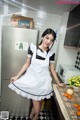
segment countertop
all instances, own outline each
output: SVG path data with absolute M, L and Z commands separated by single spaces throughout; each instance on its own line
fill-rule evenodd
M 64 120 L 80 120 L 80 115 L 79 118 L 76 114 L 76 109 L 73 105 L 74 103 L 73 102 L 80 104 L 80 91 L 76 92 L 75 90 L 75 95 L 72 99 L 68 99 L 68 98 L 64 96 L 64 92 L 66 91 L 67 87 L 65 88 L 58 87 L 56 84 L 53 84 L 53 88 L 55 96 L 55 100 L 56 100 L 58 104 L 62 114 L 64 118 Z

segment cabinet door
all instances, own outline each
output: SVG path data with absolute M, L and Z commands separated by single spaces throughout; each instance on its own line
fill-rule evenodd
M 80 47 L 80 14 L 79 16 L 80 12 L 80 5 L 79 5 L 76 7 L 71 11 L 70 11 L 68 19 L 67 28 L 64 42 L 64 46 L 75 47 Z
M 67 29 L 64 43 L 64 46 L 76 47 L 80 47 L 80 32 L 79 34 L 80 30 L 80 26 L 77 26 L 69 29 Z

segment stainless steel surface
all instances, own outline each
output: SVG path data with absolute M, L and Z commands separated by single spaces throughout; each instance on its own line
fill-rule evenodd
M 15 48 L 15 44 L 16 40 L 18 43 L 19 41 L 22 42 L 28 42 L 29 46 L 32 41 L 35 45 L 37 41 L 37 39 L 38 31 L 36 30 L 32 30 L 20 28 L 10 27 L 3 27 L 2 38 L 2 65 L 1 70 L 2 68 L 1 75 L 1 79 L 10 79 L 12 75 L 13 76 L 16 75 L 19 71 L 25 62 L 26 61 L 27 53 L 27 49 L 26 51 L 22 50 L 16 50 Z
M 9 83 L 9 80 L 2 80 L 2 88 L 1 103 L 1 111 L 9 111 L 10 116 L 14 116 L 14 115 L 18 117 L 18 116 L 25 117 L 23 116 L 28 116 L 30 110 L 30 106 L 31 102 L 29 99 L 25 98 L 21 97 L 23 96 L 18 95 L 13 91 L 11 90 L 7 87 Z
M 15 115 L 18 116 L 28 116 L 29 112 L 30 104 L 30 100 L 29 100 L 26 98 L 24 98 L 19 95 L 18 95 L 13 91 L 8 88 L 8 83 L 9 85 L 10 78 L 18 73 L 25 62 L 27 57 L 27 50 L 30 44 L 32 43 L 37 44 L 38 40 L 38 33 L 40 33 L 36 30 L 20 28 L 13 27 L 9 27 L 3 26 L 2 33 L 2 43 L 1 48 L 2 46 L 1 52 L 2 50 L 1 63 L 1 110 L 6 111 L 6 110 L 9 111 L 11 116 Z M 26 50 L 22 49 L 23 50 L 19 49 L 20 50 L 15 49 L 15 44 L 16 42 L 25 43 L 23 42 L 28 43 L 28 46 Z

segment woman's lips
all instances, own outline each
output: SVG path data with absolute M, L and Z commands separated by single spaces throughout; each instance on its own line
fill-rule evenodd
M 49 47 L 49 44 L 45 44 L 45 46 Z

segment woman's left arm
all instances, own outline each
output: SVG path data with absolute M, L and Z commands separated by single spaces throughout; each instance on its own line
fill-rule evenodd
M 65 87 L 65 84 L 64 83 L 60 83 L 60 82 L 57 75 L 55 68 L 54 63 L 51 63 L 50 61 L 50 70 L 52 75 L 54 79 L 58 85 L 58 86 L 63 87 Z

